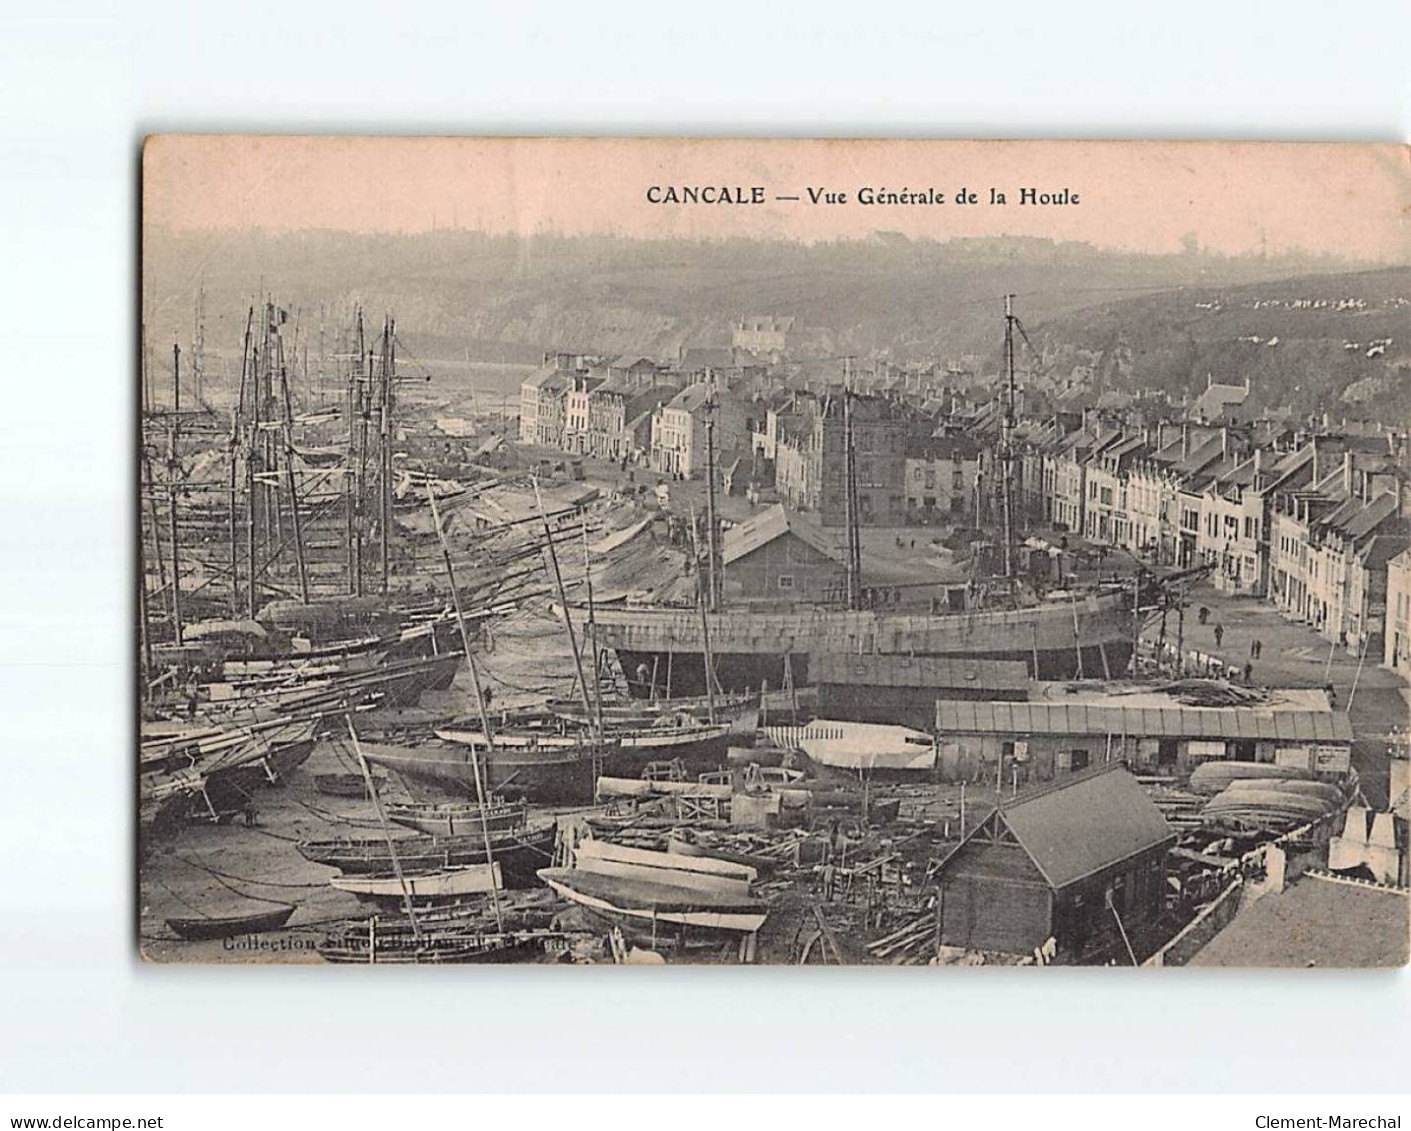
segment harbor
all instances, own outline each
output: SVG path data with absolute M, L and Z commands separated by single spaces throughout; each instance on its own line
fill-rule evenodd
M 1219 584 L 1221 562 L 1102 552 L 1056 532 L 1027 504 L 1023 471 L 1037 433 L 1021 413 L 1016 355 L 1027 334 L 1008 298 L 990 439 L 959 445 L 960 421 L 925 417 L 905 396 L 876 393 L 846 365 L 789 433 L 762 391 L 788 364 L 691 368 L 687 360 L 550 354 L 523 380 L 518 419 L 419 354 L 394 317 L 356 307 L 311 329 L 296 304 L 268 296 L 248 305 L 235 357 L 207 349 L 201 292 L 188 345 L 144 353 L 140 504 L 138 832 L 141 954 L 152 962 L 1026 965 L 1183 965 L 1245 909 L 1298 883 L 1370 884 L 1393 900 L 1406 889 L 1403 699 L 1400 677 L 1317 645 L 1313 631 L 1264 618 Z M 882 452 L 923 433 L 964 485 L 940 522 L 888 520 L 876 486 Z M 823 489 L 812 505 L 785 488 L 786 449 L 806 435 Z M 1097 434 L 1093 476 L 1118 467 L 1100 455 L 1121 438 Z M 749 485 L 737 484 L 743 444 L 754 452 Z

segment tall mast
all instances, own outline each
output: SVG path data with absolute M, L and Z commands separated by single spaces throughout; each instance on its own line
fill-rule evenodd
M 591 560 L 585 511 L 582 516 L 582 540 L 585 582 L 588 604 L 587 639 L 592 651 L 592 673 L 594 677 L 593 686 L 594 690 L 593 699 L 596 711 L 596 724 L 600 736 L 604 731 L 604 725 L 602 709 L 602 688 L 598 640 L 596 628 L 593 588 L 591 574 Z
M 380 586 L 382 595 L 386 595 L 389 589 L 391 522 L 391 446 L 392 442 L 391 429 L 392 364 L 391 345 L 392 322 L 385 318 L 382 339 L 381 360 L 379 480 L 380 484 Z M 428 486 L 434 493 L 434 483 Z
M 595 718 L 586 679 L 581 655 L 572 623 L 550 523 L 543 502 L 537 477 L 532 477 L 536 499 L 545 534 L 545 547 L 550 563 L 563 613 L 564 622 L 574 660 L 586 717 L 591 720 Z M 596 735 L 600 750 L 603 736 L 599 731 Z
M 494 751 L 494 741 L 477 665 L 472 650 L 461 604 L 449 548 L 442 527 L 433 490 L 430 499 L 433 522 L 441 548 L 459 631 L 466 660 L 471 676 L 478 712 L 484 734 L 487 753 Z M 494 861 L 487 816 L 485 791 L 488 784 L 488 762 L 486 784 L 482 785 L 479 757 L 472 743 L 471 759 L 487 864 L 493 871 Z M 491 891 L 493 907 L 498 929 L 503 931 L 503 921 L 498 892 L 495 887 L 492 874 Z
M 707 517 L 708 587 L 705 594 L 707 611 L 718 612 L 723 587 L 720 575 L 722 565 L 719 553 L 715 489 L 716 469 L 714 438 L 715 421 L 714 416 L 715 402 L 713 394 L 706 402 L 707 490 Z
M 256 495 L 256 469 L 259 458 L 258 449 L 258 433 L 260 417 L 260 390 L 259 369 L 261 350 L 256 348 L 251 354 L 252 393 L 251 398 L 251 419 L 248 427 L 246 449 L 246 545 L 248 585 L 248 614 L 251 619 L 255 619 L 258 608 L 258 586 L 256 569 L 257 547 L 256 533 L 258 509 Z
M 232 616 L 239 616 L 239 542 L 237 529 L 238 495 L 238 455 L 240 428 L 244 407 L 247 374 L 250 357 L 250 342 L 253 318 L 253 303 L 249 308 L 243 342 L 241 366 L 237 398 L 233 413 L 229 448 L 230 470 L 229 493 L 229 533 L 231 598 Z
M 845 378 L 843 394 L 845 505 L 845 520 L 847 539 L 846 580 L 847 581 L 847 609 L 855 611 L 861 607 L 861 558 L 855 450 L 852 418 L 849 359 L 845 359 Z
M 178 482 L 180 475 L 179 434 L 180 406 L 180 344 L 173 343 L 173 408 L 170 435 L 171 446 L 169 464 L 171 564 L 171 608 L 173 623 L 174 641 L 179 646 L 183 640 L 183 631 L 180 598 L 180 553 L 178 506 Z
M 1012 517 L 1013 475 L 1013 443 L 1012 436 L 1015 423 L 1014 315 L 1012 308 L 1013 294 L 1005 294 L 1005 307 L 1006 397 L 1001 446 L 1002 476 L 1003 559 L 1004 575 L 1007 579 L 1013 577 L 1013 540 Z
M 358 308 L 356 324 L 356 339 L 358 358 L 355 380 L 358 423 L 357 466 L 355 481 L 353 562 L 354 594 L 359 597 L 363 595 L 362 551 L 363 547 L 363 516 L 365 501 L 366 462 L 368 431 L 368 413 L 366 398 L 371 379 L 371 354 L 366 353 L 362 309 Z
M 292 403 L 281 337 L 279 349 L 279 375 L 283 405 L 285 448 L 285 469 L 288 476 L 290 502 L 297 568 L 301 599 L 307 605 L 310 600 L 308 575 L 303 544 L 293 437 L 293 424 Z
M 716 679 L 714 668 L 714 660 L 709 633 L 709 619 L 706 612 L 706 591 L 701 579 L 699 544 L 693 503 L 691 509 L 692 550 L 697 566 L 697 608 L 700 618 L 702 634 L 702 654 L 705 688 L 708 707 L 708 720 L 713 725 L 716 720 L 716 712 L 714 690 Z
M 347 564 L 347 581 L 349 594 L 358 593 L 357 573 L 358 569 L 355 520 L 356 478 L 356 415 L 358 380 L 358 369 L 361 363 L 360 346 L 356 362 L 349 357 L 345 394 L 345 410 L 347 429 L 344 474 L 345 529 Z

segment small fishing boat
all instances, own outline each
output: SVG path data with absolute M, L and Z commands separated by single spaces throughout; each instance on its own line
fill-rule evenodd
M 346 875 L 388 874 L 400 867 L 405 874 L 422 874 L 459 866 L 482 865 L 486 862 L 486 847 L 484 834 L 478 830 L 473 834 L 444 838 L 425 835 L 413 835 L 392 839 L 396 852 L 396 865 L 386 837 L 348 838 L 300 842 L 296 849 L 309 861 L 338 869 Z M 490 849 L 497 866 L 503 869 L 505 883 L 512 888 L 534 886 L 535 871 L 552 858 L 557 831 L 553 821 L 534 828 L 500 830 L 490 834 Z
M 478 770 L 481 789 L 542 804 L 584 804 L 592 801 L 596 754 L 591 746 L 577 741 L 564 745 L 503 742 L 497 734 L 493 751 L 461 740 L 457 731 L 437 731 L 445 745 L 425 744 L 413 748 L 362 743 L 366 760 L 398 774 L 410 788 L 427 787 L 445 796 L 478 799 L 476 780 Z
M 219 939 L 278 930 L 285 925 L 295 910 L 295 905 L 279 904 L 268 910 L 244 915 L 219 916 L 171 917 L 165 920 L 167 926 L 182 939 L 193 941 Z
M 521 827 L 527 823 L 528 805 L 522 800 L 512 802 L 496 799 L 485 807 L 483 818 L 480 806 L 476 802 L 419 803 L 388 806 L 386 815 L 394 823 L 435 837 L 448 837 L 481 835 L 486 826 L 492 833 Z
M 713 858 L 682 856 L 590 840 L 578 845 L 573 868 L 546 868 L 538 874 L 550 888 L 597 919 L 622 929 L 625 934 L 648 943 L 652 948 L 708 946 L 759 931 L 767 916 L 767 905 L 752 896 L 749 888 L 757 873 L 755 868 Z
M 354 895 L 361 900 L 401 902 L 407 895 L 416 900 L 433 900 L 452 899 L 467 895 L 484 894 L 503 888 L 500 867 L 498 862 L 491 865 L 477 864 L 417 875 L 358 875 L 333 877 L 329 882 L 334 889 Z

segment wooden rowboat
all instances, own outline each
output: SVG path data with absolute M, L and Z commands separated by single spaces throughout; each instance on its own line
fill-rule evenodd
M 473 865 L 417 876 L 375 875 L 339 876 L 329 880 L 332 887 L 366 900 L 401 901 L 407 893 L 414 899 L 425 900 L 453 899 L 463 895 L 484 894 L 503 888 L 498 862 L 492 865 Z
M 751 895 L 750 885 L 756 874 L 754 868 L 712 858 L 675 855 L 586 840 L 576 851 L 574 868 L 545 868 L 537 874 L 558 894 L 599 919 L 653 945 L 686 947 L 719 944 L 722 940 L 755 933 L 764 925 L 768 906 Z
M 270 910 L 241 916 L 224 916 L 172 917 L 165 920 L 168 927 L 180 937 L 190 941 L 226 938 L 281 929 L 295 910 L 294 905 L 280 904 Z

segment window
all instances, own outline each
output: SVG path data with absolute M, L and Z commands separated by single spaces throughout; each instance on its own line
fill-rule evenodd
M 781 590 L 790 590 L 794 589 L 794 579 L 793 575 L 780 575 L 778 578 L 778 588 Z

